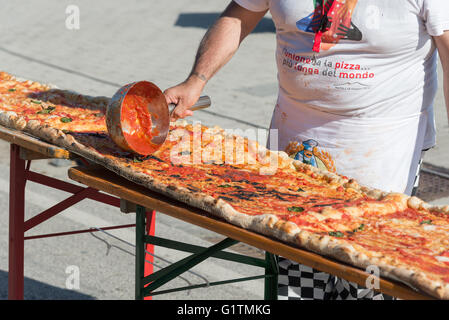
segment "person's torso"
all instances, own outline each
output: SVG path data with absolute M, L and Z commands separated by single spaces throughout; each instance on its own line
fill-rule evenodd
M 418 161 L 416 157 L 423 146 L 428 147 L 434 143 L 434 136 L 432 106 L 437 87 L 435 47 L 420 16 L 419 0 L 336 0 L 329 14 L 332 23 L 329 30 L 323 34 L 320 53 L 316 53 L 312 50 L 323 7 L 319 0 L 270 0 L 270 11 L 276 26 L 278 75 L 280 89 L 271 127 L 279 130 L 279 149 L 284 150 L 292 157 L 315 166 L 355 178 L 366 185 L 383 189 L 403 192 L 410 180 L 411 168 Z
M 416 0 L 335 0 L 334 11 L 329 13 L 332 23 L 329 31 L 324 34 L 320 53 L 315 54 L 312 50 L 315 32 L 319 25 L 322 6 L 317 0 L 270 0 L 270 9 L 277 31 L 277 60 L 281 94 L 290 99 L 316 109 L 343 115 L 377 116 L 392 116 L 415 113 L 429 107 L 436 89 L 436 60 L 435 49 L 431 38 L 426 32 L 424 22 L 419 18 L 420 8 Z M 408 102 L 413 102 L 411 107 Z

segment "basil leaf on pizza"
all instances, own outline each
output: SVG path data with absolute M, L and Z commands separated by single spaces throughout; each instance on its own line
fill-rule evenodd
M 64 117 L 59 120 L 64 123 L 69 123 L 73 121 L 73 119 L 69 117 Z
M 297 206 L 294 206 L 287 208 L 288 211 L 293 212 L 303 212 L 305 209 L 302 207 Z
M 336 232 L 331 232 L 327 233 L 331 236 L 340 238 L 343 237 L 344 237 L 344 233 L 343 233 L 339 231 L 334 231 Z

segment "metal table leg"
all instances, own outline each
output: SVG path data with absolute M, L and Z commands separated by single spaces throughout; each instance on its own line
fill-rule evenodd
M 20 146 L 11 143 L 10 154 L 10 183 L 9 206 L 9 258 L 8 281 L 8 299 L 18 300 L 24 298 L 24 234 L 25 230 L 24 223 L 25 216 L 24 215 L 25 210 L 24 205 L 25 200 L 24 196 L 25 192 L 25 161 L 20 158 Z
M 153 273 L 154 271 L 153 262 L 154 264 L 154 245 L 149 243 L 148 242 L 145 246 L 144 265 L 144 277 L 149 275 Z M 156 211 L 152 210 L 146 212 L 146 227 L 145 229 L 146 235 L 155 235 L 155 231 Z M 143 299 L 147 300 L 151 300 L 152 298 L 151 296 L 147 296 Z
M 266 276 L 265 281 L 264 294 L 265 300 L 277 300 L 278 296 L 278 274 L 279 272 L 277 258 L 276 256 L 270 253 L 266 252 L 266 262 L 267 264 L 265 268 L 265 274 Z
M 136 239 L 135 248 L 136 246 L 135 265 L 135 300 L 143 300 L 143 280 L 144 276 L 145 254 L 145 244 L 144 240 L 145 230 L 145 219 L 146 209 L 140 206 L 136 206 L 136 225 L 135 229 Z
M 140 300 L 147 296 L 205 287 L 265 278 L 265 299 L 272 300 L 277 300 L 277 281 L 278 269 L 276 257 L 270 253 L 266 253 L 265 259 L 259 259 L 238 254 L 221 251 L 239 242 L 238 241 L 228 238 L 208 248 L 183 243 L 177 241 L 159 238 L 152 235 L 145 235 L 146 225 L 146 209 L 138 205 L 136 207 L 136 235 L 135 276 L 135 295 L 136 299 Z M 154 292 L 160 287 L 210 257 L 213 257 L 265 268 L 265 274 L 256 276 L 215 282 L 159 291 Z M 149 243 L 186 252 L 191 252 L 193 254 L 167 267 L 149 275 L 145 275 L 144 264 L 145 266 L 145 245 Z
M 90 188 L 85 188 L 37 173 L 30 170 L 31 160 L 26 161 L 21 157 L 28 154 L 18 145 L 12 143 L 10 146 L 10 156 L 9 225 L 8 268 L 8 299 L 13 300 L 24 300 L 24 246 L 25 240 L 35 239 L 99 231 L 92 228 L 91 229 L 40 235 L 25 236 L 25 232 L 42 223 L 82 200 L 88 198 L 107 204 L 120 207 L 120 199 L 98 192 L 100 191 Z M 25 222 L 25 189 L 27 180 L 53 188 L 74 194 L 72 196 L 47 209 Z M 135 225 L 124 225 L 124 226 L 105 227 L 104 230 L 108 229 L 127 228 Z

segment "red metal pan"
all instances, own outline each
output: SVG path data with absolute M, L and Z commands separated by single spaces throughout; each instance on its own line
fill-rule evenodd
M 147 81 L 140 81 L 125 85 L 116 92 L 112 98 L 107 108 L 106 117 L 107 129 L 112 140 L 123 150 L 143 155 L 149 155 L 155 152 L 165 141 L 169 132 L 171 114 L 177 106 L 172 104 L 168 105 L 163 93 L 154 83 Z M 209 107 L 212 103 L 208 96 L 202 96 L 195 105 L 190 108 L 192 111 Z

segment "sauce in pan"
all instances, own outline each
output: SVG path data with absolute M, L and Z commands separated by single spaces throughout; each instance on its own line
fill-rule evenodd
M 121 111 L 121 122 L 123 135 L 130 147 L 136 152 L 143 155 L 149 155 L 158 149 L 159 145 L 152 142 L 153 137 L 158 136 L 159 133 L 156 127 L 153 128 L 152 116 L 157 118 L 157 115 L 150 113 L 148 107 L 152 102 L 152 91 L 147 88 L 137 86 L 133 86 L 127 94 L 123 101 Z

